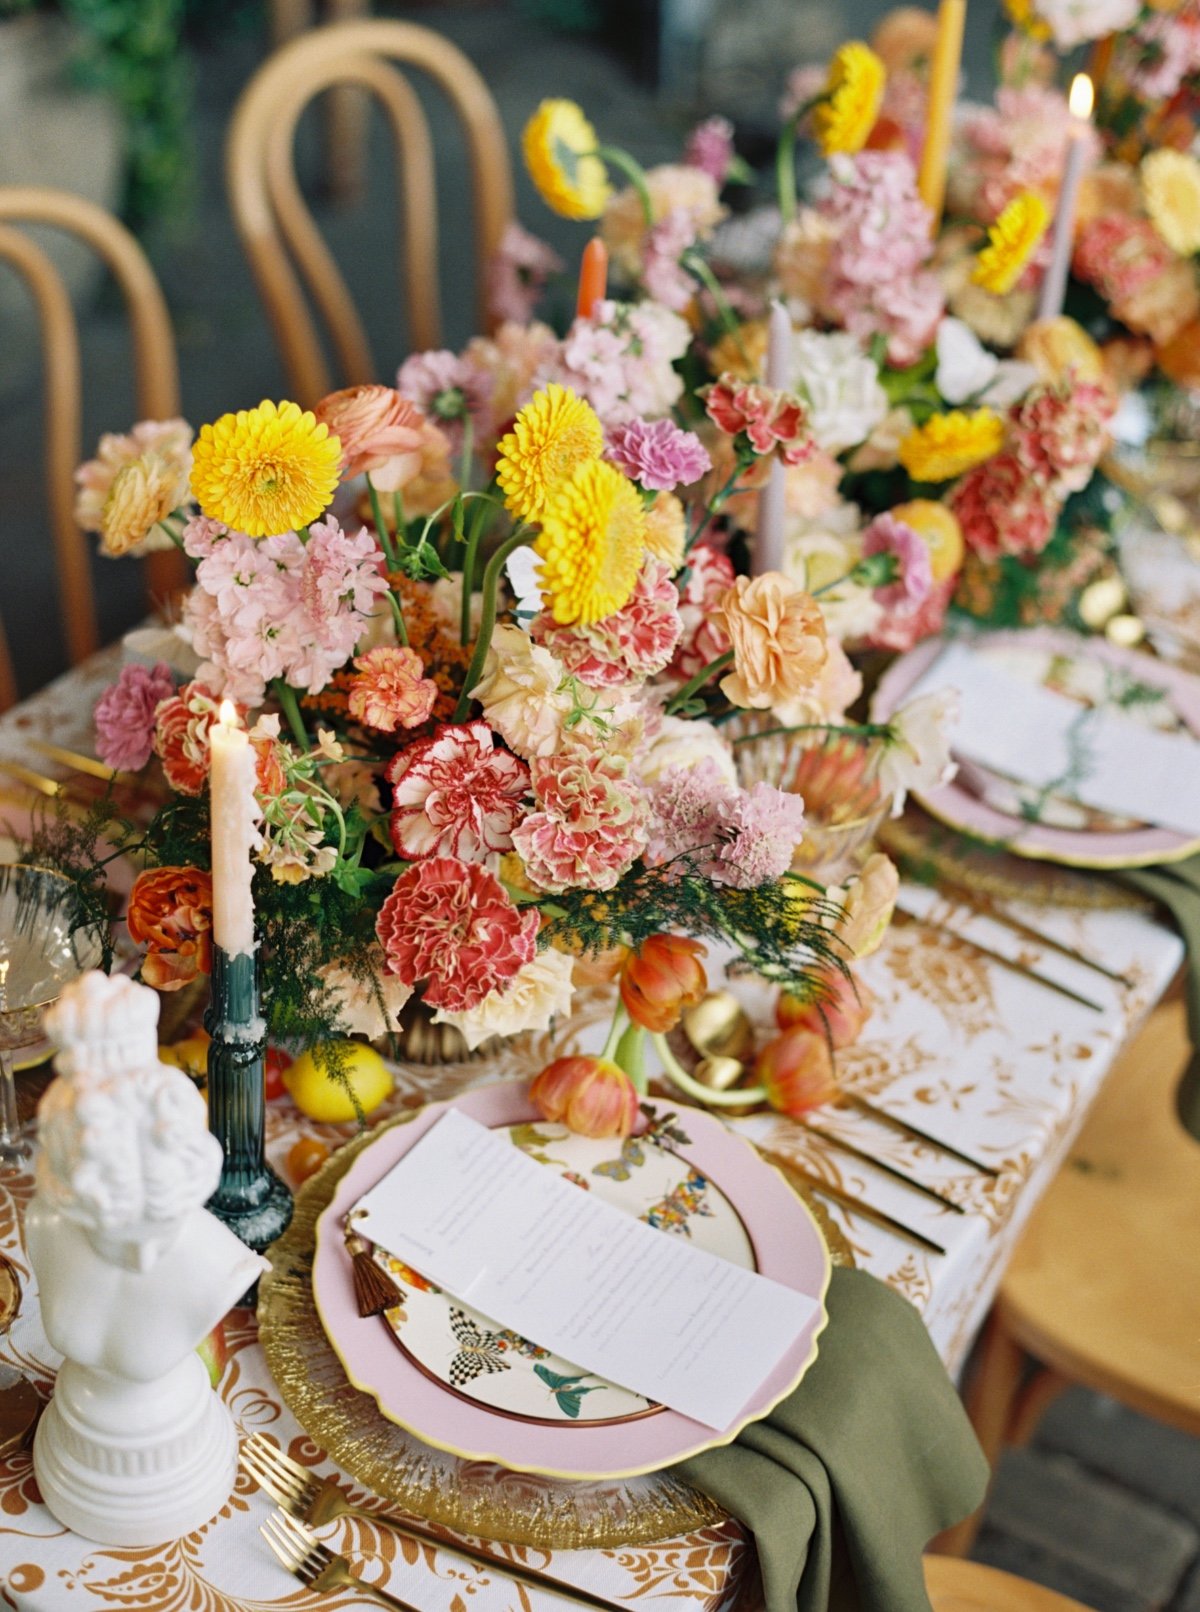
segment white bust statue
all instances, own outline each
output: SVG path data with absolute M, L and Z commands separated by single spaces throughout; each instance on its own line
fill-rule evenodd
M 187 1533 L 213 1516 L 233 1489 L 237 1439 L 228 1412 L 212 1388 L 196 1347 L 267 1266 L 203 1207 L 221 1175 L 221 1146 L 208 1130 L 204 1100 L 182 1072 L 158 1062 L 156 1037 L 159 1000 L 152 989 L 93 971 L 65 990 L 44 1021 L 58 1048 L 57 1076 L 40 1103 L 37 1187 L 25 1224 L 47 1338 L 65 1359 L 34 1444 L 35 1469 L 45 1502 L 59 1520 L 90 1539 L 112 1544 L 150 1544 Z

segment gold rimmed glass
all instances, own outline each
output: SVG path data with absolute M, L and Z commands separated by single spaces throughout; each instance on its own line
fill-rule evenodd
M 70 879 L 50 869 L 24 864 L 0 864 L 0 1166 L 21 1165 L 31 1157 L 31 1143 L 20 1123 L 17 1109 L 14 1069 L 15 1054 L 37 1042 L 42 1033 L 42 1016 L 69 983 L 101 961 L 104 942 L 96 924 L 83 922 L 77 888 Z

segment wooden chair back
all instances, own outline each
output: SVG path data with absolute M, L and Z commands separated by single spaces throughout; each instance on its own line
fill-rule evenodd
M 37 308 L 44 356 L 46 469 L 48 502 L 62 605 L 65 638 L 70 661 L 75 664 L 100 647 L 90 565 L 90 542 L 74 520 L 75 470 L 81 458 L 81 366 L 77 323 L 63 279 L 47 255 L 17 224 L 41 224 L 58 228 L 83 240 L 101 258 L 121 288 L 131 326 L 137 411 L 140 418 L 170 418 L 179 415 L 179 385 L 174 334 L 159 284 L 141 248 L 125 227 L 102 208 L 69 192 L 40 187 L 0 186 L 0 260 L 9 263 L 29 286 Z M 144 562 L 150 598 L 160 600 L 182 588 L 188 570 L 182 556 L 173 551 L 149 555 Z M 10 663 L 0 647 L 0 707 L 15 695 Z
M 436 186 L 432 143 L 425 114 L 410 83 L 392 64 L 401 63 L 425 72 L 449 98 L 465 129 L 473 182 L 474 228 L 481 327 L 486 326 L 487 267 L 513 214 L 512 174 L 504 133 L 494 100 L 477 70 L 455 46 L 431 30 L 404 22 L 377 19 L 333 24 L 312 30 L 273 53 L 242 94 L 232 120 L 227 147 L 227 181 L 234 218 L 282 354 L 291 393 L 303 406 L 311 406 L 335 385 L 304 288 L 326 327 L 341 373 L 339 385 L 361 384 L 379 379 L 366 334 L 345 281 L 300 191 L 294 164 L 295 131 L 302 112 L 313 98 L 331 87 L 350 85 L 369 91 L 381 105 L 395 145 L 401 243 L 410 338 L 415 351 L 441 343 Z
M 1082 1604 L 1032 1582 L 975 1562 L 930 1555 L 924 1558 L 925 1581 L 933 1612 L 1089 1612 Z

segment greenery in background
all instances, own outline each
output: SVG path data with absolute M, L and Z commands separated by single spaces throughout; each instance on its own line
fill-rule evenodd
M 0 0 L 0 18 L 38 10 L 57 11 L 77 28 L 81 42 L 73 66 L 79 85 L 111 96 L 124 117 L 126 143 L 126 189 L 123 212 L 134 229 L 175 208 L 187 194 L 190 171 L 191 86 L 181 47 L 185 0 Z

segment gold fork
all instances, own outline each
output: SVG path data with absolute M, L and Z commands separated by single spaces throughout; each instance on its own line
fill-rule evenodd
M 351 1503 L 333 1477 L 321 1480 L 257 1432 L 243 1443 L 240 1454 L 241 1464 L 258 1485 L 287 1512 L 315 1529 L 344 1516 L 355 1517 L 379 1524 L 538 1589 L 611 1612 L 615 1604 L 583 1588 L 567 1584 L 539 1569 L 505 1560 L 471 1544 L 447 1540 L 420 1524 L 399 1520 Z
M 321 1594 L 340 1589 L 351 1589 L 396 1612 L 418 1612 L 411 1604 L 362 1579 L 353 1572 L 346 1558 L 332 1553 L 304 1526 L 281 1509 L 273 1514 L 259 1530 L 281 1564 L 306 1586 Z

